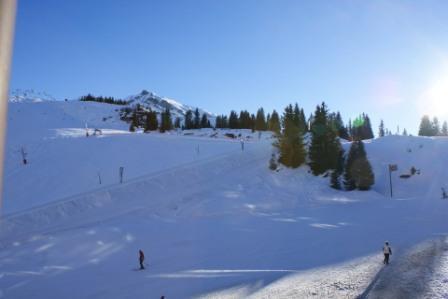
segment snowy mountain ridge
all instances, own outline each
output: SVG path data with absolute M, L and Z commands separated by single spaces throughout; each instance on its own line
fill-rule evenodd
M 51 95 L 45 92 L 40 92 L 36 91 L 33 89 L 14 89 L 10 94 L 9 98 L 9 102 L 17 103 L 21 103 L 25 102 L 32 103 L 48 101 L 56 101 L 56 99 Z
M 130 96 L 125 99 L 129 104 L 132 108 L 138 104 L 146 108 L 150 108 L 150 109 L 159 113 L 164 111 L 167 107 L 175 117 L 184 117 L 187 111 L 190 110 L 195 111 L 196 107 L 191 106 L 183 104 L 173 99 L 168 98 L 159 96 L 152 92 L 146 90 L 142 90 L 139 94 Z M 205 113 L 209 117 L 213 117 L 215 115 L 203 109 L 199 108 L 198 109 L 201 114 Z
M 183 118 L 188 110 L 194 111 L 197 107 L 183 104 L 176 100 L 160 96 L 152 92 L 143 89 L 141 92 L 135 95 L 131 95 L 125 98 L 131 108 L 139 105 L 146 109 L 150 109 L 159 113 L 163 112 L 168 108 L 175 117 Z M 38 103 L 50 101 L 56 101 L 58 100 L 47 92 L 40 92 L 33 89 L 16 89 L 11 92 L 8 100 L 12 103 Z M 213 119 L 216 115 L 198 107 L 198 109 L 201 115 L 205 113 L 207 117 Z

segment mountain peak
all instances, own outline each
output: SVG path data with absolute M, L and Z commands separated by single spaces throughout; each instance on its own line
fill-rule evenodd
M 18 103 L 26 102 L 28 103 L 32 103 L 48 101 L 55 101 L 56 99 L 48 93 L 35 91 L 34 89 L 14 89 L 10 94 L 9 98 L 9 102 Z
M 179 101 L 165 97 L 158 96 L 158 95 L 145 89 L 143 89 L 140 93 L 136 95 L 132 95 L 126 98 L 130 106 L 134 106 L 139 105 L 147 109 L 150 109 L 157 112 L 162 112 L 168 108 L 174 116 L 183 117 L 188 110 L 193 110 L 198 109 L 201 114 L 205 113 L 209 118 L 214 115 L 202 109 L 180 103 Z

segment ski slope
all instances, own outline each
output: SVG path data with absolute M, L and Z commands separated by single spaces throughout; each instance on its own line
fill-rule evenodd
M 442 200 L 440 189 L 448 178 L 448 174 L 444 167 L 448 143 L 445 139 L 392 136 L 368 142 L 366 148 L 377 179 L 373 190 L 368 192 L 343 192 L 328 188 L 328 178 L 310 176 L 305 166 L 295 171 L 287 168 L 274 173 L 267 168 L 272 149 L 270 136 L 241 131 L 246 145 L 242 152 L 240 141 L 223 137 L 224 131 L 216 133 L 209 130 L 167 134 L 126 133 L 126 126 L 114 118 L 114 106 L 95 103 L 59 102 L 51 103 L 15 103 L 10 105 L 10 121 L 4 199 L 4 216 L 0 228 L 0 298 L 159 298 L 163 295 L 167 298 L 354 298 L 364 292 L 382 268 L 381 246 L 388 239 L 394 251 L 390 270 L 408 260 L 409 250 L 446 235 L 447 201 Z M 440 249 L 440 267 L 428 269 L 426 293 L 437 299 L 446 296 L 444 251 Z M 101 137 L 84 137 L 84 110 L 91 111 L 90 126 L 112 132 Z M 393 177 L 396 195 L 393 199 L 388 196 L 388 163 L 398 163 L 399 170 Z M 29 151 L 30 165 L 22 166 L 14 148 L 26 142 Z M 397 177 L 413 165 L 420 170 L 420 174 L 404 180 Z M 138 271 L 138 249 L 145 251 L 147 270 Z M 27 132 L 24 119 L 29 117 L 41 122 Z M 118 166 L 125 166 L 125 181 L 118 183 Z M 96 175 L 99 168 L 105 182 L 99 186 Z
M 187 135 L 179 141 L 179 136 L 184 133 L 174 131 L 169 134 L 149 133 L 130 134 L 127 124 L 119 120 L 118 110 L 121 106 L 90 102 L 68 101 L 69 102 L 46 101 L 35 103 L 10 103 L 8 120 L 9 122 L 5 166 L 4 213 L 9 213 L 28 208 L 107 185 L 119 183 L 119 168 L 124 167 L 124 180 L 130 179 L 206 158 L 240 150 L 240 141 L 219 137 L 206 140 L 202 138 L 215 134 L 210 130 L 203 130 L 193 135 Z M 86 137 L 86 124 L 91 136 L 94 129 L 102 129 L 102 135 Z M 22 165 L 21 147 L 27 152 L 28 165 Z M 251 134 L 242 132 L 246 136 Z

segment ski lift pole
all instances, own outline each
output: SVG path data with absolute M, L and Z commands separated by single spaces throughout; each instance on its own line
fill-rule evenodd
M 389 164 L 388 168 L 389 170 L 390 186 L 390 195 L 392 199 L 393 195 L 393 191 L 392 178 L 392 173 L 393 171 L 397 171 L 398 170 L 398 166 L 395 164 Z
M 0 0 L 0 216 L 1 214 L 2 202 L 1 193 L 2 195 L 3 171 L 4 148 L 7 120 L 7 101 L 9 85 L 10 66 L 11 66 L 12 49 L 16 11 L 16 0 Z
M 124 167 L 120 167 L 119 169 L 119 173 L 120 183 L 121 184 L 123 183 L 123 179 Z
M 392 199 L 393 195 L 393 191 L 392 182 L 392 178 L 391 173 L 392 173 L 389 167 L 389 171 L 390 185 L 390 195 Z

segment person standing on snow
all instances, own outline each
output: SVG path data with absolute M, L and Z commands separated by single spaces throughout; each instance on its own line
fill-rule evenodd
M 389 264 L 389 258 L 391 254 L 392 256 L 392 251 L 391 247 L 390 247 L 388 242 L 386 241 L 384 246 L 383 247 L 384 260 L 383 263 L 387 265 Z
M 143 263 L 145 258 L 144 254 L 142 250 L 139 250 L 139 256 L 140 270 L 141 270 L 145 269 Z

